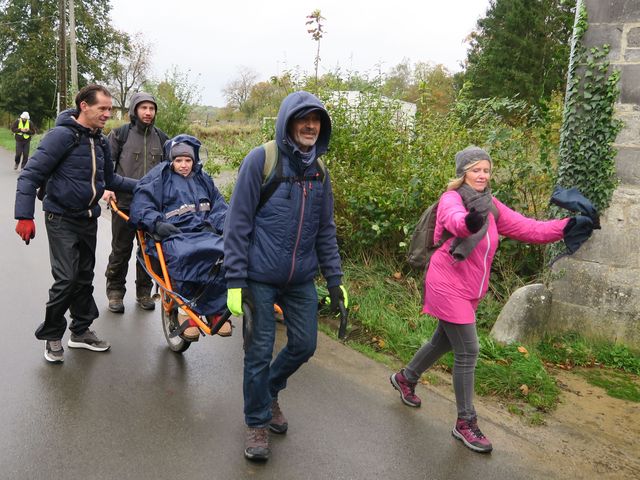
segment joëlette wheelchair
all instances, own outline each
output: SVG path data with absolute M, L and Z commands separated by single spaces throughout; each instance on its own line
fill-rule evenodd
M 161 303 L 161 313 L 163 332 L 170 349 L 177 353 L 182 353 L 188 349 L 193 342 L 181 337 L 182 332 L 186 326 L 197 326 L 203 335 L 215 335 L 230 317 L 231 313 L 226 307 L 222 314 L 214 317 L 210 320 L 194 311 L 192 307 L 192 299 L 188 299 L 173 290 L 160 239 L 148 232 L 138 229 L 136 233 L 140 247 L 137 254 L 137 261 L 141 263 L 146 271 L 154 281 L 158 287 Z M 243 303 L 243 336 L 245 349 L 249 342 L 252 332 L 253 317 L 250 305 Z M 339 340 L 345 340 L 348 320 L 348 310 L 340 300 L 338 308 L 340 318 L 338 336 Z M 117 207 L 116 203 L 112 200 L 109 205 L 112 211 L 128 222 L 129 217 Z M 178 307 L 189 316 L 189 320 L 181 326 L 178 320 Z M 147 245 L 153 242 L 157 256 L 157 260 L 147 253 Z M 274 316 L 282 318 L 283 313 L 279 305 L 274 304 Z M 222 265 L 222 256 L 217 261 L 211 274 L 215 275 Z
M 138 229 L 136 233 L 140 247 L 137 254 L 137 261 L 141 263 L 146 271 L 158 287 L 161 307 L 161 315 L 163 332 L 169 347 L 173 351 L 179 353 L 185 352 L 193 342 L 181 337 L 181 334 L 187 326 L 196 326 L 200 331 L 202 335 L 215 335 L 230 318 L 231 312 L 226 308 L 222 314 L 208 318 L 197 313 L 193 308 L 193 299 L 185 298 L 173 289 L 171 278 L 167 266 L 160 239 L 148 232 Z M 112 211 L 126 221 L 130 218 L 117 207 L 117 203 L 112 200 L 109 204 Z M 222 256 L 215 263 L 210 275 L 215 276 L 222 267 Z M 190 318 L 181 325 L 178 320 L 178 308 Z M 149 245 L 154 245 L 157 258 L 151 256 L 147 250 Z

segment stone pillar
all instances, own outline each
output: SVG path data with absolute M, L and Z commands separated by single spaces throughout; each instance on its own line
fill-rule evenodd
M 587 336 L 612 340 L 640 350 L 640 0 L 583 0 L 587 9 L 589 26 L 583 41 L 587 47 L 610 44 L 609 60 L 612 66 L 621 72 L 620 88 L 621 92 L 616 109 L 617 115 L 625 124 L 615 143 L 617 173 L 620 183 L 613 195 L 611 206 L 601 215 L 602 230 L 596 231 L 574 256 L 560 259 L 554 266 L 554 271 L 559 277 L 551 283 L 552 302 L 549 324 L 550 331 L 577 331 Z

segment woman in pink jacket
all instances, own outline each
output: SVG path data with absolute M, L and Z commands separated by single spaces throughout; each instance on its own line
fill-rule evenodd
M 415 392 L 415 386 L 422 373 L 433 365 L 446 352 L 453 350 L 454 356 L 453 381 L 457 407 L 457 421 L 451 433 L 469 448 L 477 452 L 491 452 L 492 444 L 478 428 L 476 412 L 473 404 L 475 368 L 479 351 L 479 345 L 475 322 L 475 314 L 479 301 L 486 295 L 492 262 L 499 242 L 499 235 L 531 243 L 548 243 L 562 239 L 569 219 L 540 221 L 528 218 L 510 209 L 491 195 L 489 183 L 492 165 L 490 156 L 478 147 L 470 146 L 456 154 L 456 179 L 450 182 L 439 202 L 434 240 L 438 241 L 445 230 L 453 234 L 431 257 L 426 277 L 424 306 L 422 311 L 438 319 L 438 325 L 430 341 L 424 344 L 405 368 L 390 376 L 391 383 L 400 393 L 403 403 L 418 408 L 422 402 Z

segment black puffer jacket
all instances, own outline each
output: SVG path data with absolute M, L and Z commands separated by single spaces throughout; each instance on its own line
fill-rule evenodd
M 98 203 L 106 187 L 110 190 L 131 192 L 136 184 L 134 180 L 115 174 L 108 145 L 100 130 L 94 131 L 80 125 L 73 117 L 76 113 L 76 109 L 70 109 L 61 113 L 56 120 L 56 126 L 44 136 L 35 152 L 18 178 L 15 207 L 15 219 L 33 219 L 37 189 L 46 183 L 46 195 L 43 201 L 44 211 L 76 217 L 98 217 L 101 211 Z

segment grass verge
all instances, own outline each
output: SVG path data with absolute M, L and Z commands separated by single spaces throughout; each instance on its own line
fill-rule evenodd
M 634 378 L 640 371 L 640 356 L 623 346 L 588 341 L 575 334 L 558 337 L 549 337 L 534 345 L 502 345 L 488 335 L 500 308 L 489 295 L 481 304 L 478 313 L 478 332 L 481 350 L 476 371 L 476 392 L 480 395 L 498 397 L 506 402 L 508 411 L 524 416 L 532 424 L 544 424 L 544 413 L 554 409 L 559 400 L 560 391 L 553 376 L 546 367 L 568 366 L 605 367 L 584 371 L 583 376 L 595 385 L 601 386 L 608 382 L 611 386 L 605 388 L 611 396 L 637 402 L 639 390 Z M 421 314 L 421 279 L 402 273 L 400 266 L 388 260 L 375 260 L 364 258 L 356 262 L 344 262 L 345 281 L 350 293 L 350 308 L 349 327 L 346 344 L 366 355 L 395 369 L 407 363 L 421 346 L 429 340 L 438 323 L 434 318 Z M 326 333 L 335 336 L 338 326 L 326 309 L 321 311 Z M 453 367 L 453 357 L 450 353 L 443 356 L 434 368 L 450 372 Z M 438 383 L 437 377 L 428 372 L 421 380 L 425 383 Z M 318 287 L 320 297 L 326 295 L 326 289 Z
M 13 134 L 10 129 L 4 128 L 0 128 L 0 146 L 11 152 L 15 152 L 15 139 Z M 32 139 L 30 145 L 30 153 L 33 153 L 37 147 L 42 136 L 42 134 L 36 134 Z

